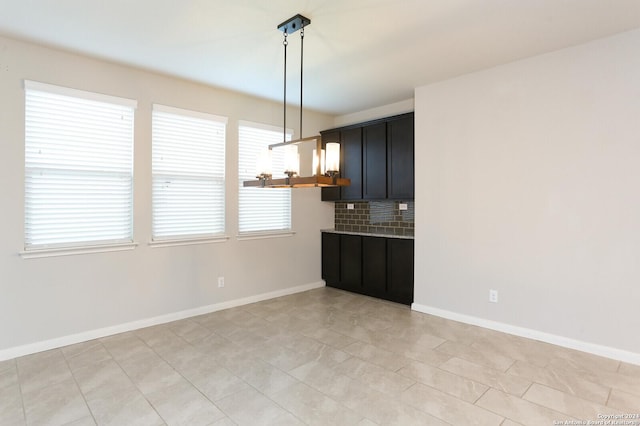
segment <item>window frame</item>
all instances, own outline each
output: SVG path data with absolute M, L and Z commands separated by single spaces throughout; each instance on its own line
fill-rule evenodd
M 24 175 L 23 250 L 18 253 L 24 258 L 33 258 L 113 251 L 130 250 L 137 246 L 134 237 L 134 136 L 137 101 L 131 99 L 33 81 L 24 79 L 24 155 Z M 125 237 L 90 240 L 80 239 L 57 242 L 51 241 L 51 236 L 40 239 L 47 240 L 41 243 L 28 243 L 38 238 L 30 236 L 30 224 L 34 223 L 30 212 L 36 214 L 37 209 L 33 203 L 44 199 L 28 195 L 39 188 L 37 181 L 37 170 L 48 171 L 59 176 L 69 175 L 62 181 L 62 185 L 68 185 L 72 175 L 82 176 L 99 175 L 124 177 L 128 189 L 122 192 L 120 202 L 127 206 L 127 210 L 122 210 L 120 220 L 125 219 Z M 83 158 L 87 163 L 65 164 L 65 160 L 69 163 L 73 156 L 57 160 L 53 157 L 39 157 L 31 151 L 39 145 L 46 147 L 48 139 L 63 135 L 67 138 L 80 134 L 78 122 L 70 122 L 70 126 L 58 130 L 48 129 L 53 132 L 39 138 L 36 131 L 43 125 L 46 130 L 45 118 L 38 117 L 36 111 L 28 111 L 35 106 L 39 108 L 44 107 L 44 99 L 40 104 L 32 102 L 39 96 L 44 96 L 55 102 L 55 109 L 46 110 L 52 115 L 61 110 L 65 97 L 77 106 L 82 103 L 87 103 L 87 117 L 92 108 L 99 108 L 99 103 L 107 105 L 113 109 L 112 114 L 119 108 L 126 114 L 126 125 L 119 137 L 125 144 L 120 153 L 125 156 L 124 163 L 113 163 L 113 170 L 98 167 L 92 159 L 96 152 L 83 157 L 81 144 L 74 159 Z M 50 144 L 52 151 L 70 149 L 63 144 Z M 62 220 L 60 227 L 64 231 L 69 232 L 69 227 L 65 228 Z M 105 213 L 104 207 L 100 212 Z
M 227 189 L 226 164 L 226 150 L 228 118 L 208 113 L 158 104 L 152 104 L 151 123 L 152 132 L 151 143 L 151 224 L 152 230 L 149 245 L 153 247 L 165 247 L 223 242 L 228 240 L 226 220 L 226 193 Z M 156 188 L 155 183 L 156 175 L 156 158 L 154 149 L 156 145 L 156 113 L 167 114 L 177 117 L 182 117 L 185 121 L 196 120 L 205 120 L 222 125 L 222 139 L 214 142 L 221 142 L 222 156 L 222 173 L 212 173 L 209 179 L 221 182 L 222 192 L 221 202 L 222 220 L 221 218 L 222 227 L 219 232 L 205 233 L 193 233 L 157 235 L 155 230 L 156 222 Z M 188 179 L 187 175 L 174 171 L 173 177 Z M 200 182 L 208 180 L 202 174 Z M 188 151 L 181 153 L 188 155 Z
M 243 168 L 241 162 L 241 128 L 246 127 L 256 131 L 266 131 L 274 134 L 273 139 L 264 144 L 262 149 L 266 149 L 268 145 L 282 142 L 282 127 L 261 123 L 244 120 L 239 120 L 237 128 L 238 130 L 238 177 L 239 181 L 238 198 L 238 222 L 237 239 L 241 241 L 269 238 L 289 237 L 295 235 L 293 227 L 293 196 L 291 188 L 267 188 L 243 187 L 243 181 L 248 180 L 255 179 L 255 172 L 251 173 L 243 173 Z M 265 191 L 284 191 L 288 192 L 288 217 L 289 227 L 280 229 L 241 230 L 242 198 L 242 190 Z M 257 153 L 255 159 L 251 160 L 247 160 L 246 169 L 255 170 L 255 163 L 257 163 Z M 286 140 L 292 140 L 294 134 L 293 129 L 286 128 Z M 274 169 L 272 172 L 274 177 L 285 177 L 284 172 L 277 173 Z M 284 164 L 284 152 L 280 161 Z

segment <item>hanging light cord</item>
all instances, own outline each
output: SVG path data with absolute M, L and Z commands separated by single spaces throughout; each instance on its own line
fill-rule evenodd
M 284 93 L 283 96 L 283 143 L 286 142 L 286 123 L 287 105 L 286 101 L 287 97 L 287 80 L 286 76 L 287 70 L 287 48 L 288 42 L 287 37 L 288 35 L 285 29 L 283 42 L 284 50 L 284 59 L 283 82 Z M 302 127 L 303 121 L 303 64 L 304 42 L 304 26 L 301 27 L 301 42 L 300 65 L 300 109 L 299 138 L 303 137 Z
M 304 34 L 304 26 L 302 26 L 301 31 L 301 43 L 300 66 L 300 113 L 299 138 L 303 138 L 302 126 L 303 116 L 303 56 Z
M 286 123 L 287 105 L 286 101 L 287 91 L 287 81 L 286 77 L 287 69 L 287 48 L 288 42 L 286 29 L 284 32 L 284 38 L 283 42 L 284 50 L 284 73 L 283 71 L 284 76 L 283 78 L 284 82 L 283 87 L 284 87 L 283 106 L 283 143 L 286 142 Z

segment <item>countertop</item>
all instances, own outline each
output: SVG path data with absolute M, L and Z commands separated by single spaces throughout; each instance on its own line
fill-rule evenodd
M 390 234 L 373 233 L 367 232 L 358 232 L 344 231 L 340 231 L 333 229 L 321 229 L 321 232 L 341 234 L 352 235 L 364 236 L 377 237 L 391 238 L 404 239 L 409 239 L 413 240 L 415 236 L 405 236 Z

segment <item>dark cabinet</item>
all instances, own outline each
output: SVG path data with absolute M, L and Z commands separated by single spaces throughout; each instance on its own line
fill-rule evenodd
M 413 302 L 414 280 L 414 240 L 406 239 L 387 239 L 387 263 L 388 267 L 387 274 L 387 293 L 390 300 L 405 304 L 410 304 Z
M 321 197 L 322 201 L 354 200 L 358 200 L 362 199 L 362 129 L 359 127 L 345 129 L 341 131 L 331 131 L 322 133 L 322 141 L 323 147 L 329 142 L 338 142 L 341 144 L 340 149 L 340 176 L 351 179 L 351 185 L 343 187 L 336 187 L 322 188 L 321 193 Z
M 362 292 L 362 248 L 361 237 L 356 235 L 340 235 L 340 288 L 360 293 Z
M 362 142 L 362 128 L 353 128 L 341 131 L 341 175 L 351 179 L 351 186 L 346 186 L 341 188 L 341 199 L 346 200 L 357 200 L 362 199 Z
M 322 278 L 328 283 L 336 283 L 340 281 L 340 235 L 332 233 L 322 233 Z
M 387 238 L 371 237 L 362 237 L 362 247 L 363 281 L 368 295 L 381 298 L 386 298 L 387 274 L 386 246 L 387 242 Z
M 362 199 L 385 199 L 387 195 L 387 170 L 386 159 L 387 153 L 386 142 L 386 123 L 380 123 L 363 127 L 362 132 L 363 159 L 362 176 Z
M 414 116 L 410 115 L 387 122 L 387 152 L 386 156 L 387 164 L 387 198 L 394 199 L 414 199 Z
M 340 143 L 340 131 L 336 130 L 332 130 L 334 131 L 326 131 L 322 132 L 321 136 L 322 146 L 323 150 L 325 148 L 327 143 L 331 142 L 335 142 Z
M 366 295 L 409 305 L 413 302 L 413 286 L 414 242 L 410 239 L 376 237 L 331 233 L 323 233 L 322 240 L 322 277 L 329 286 Z
M 340 176 L 351 179 L 351 185 L 346 187 L 322 188 L 322 201 L 357 200 L 376 200 L 385 199 L 408 200 L 414 198 L 414 113 L 409 113 L 393 117 L 322 132 L 322 143 L 341 142 L 341 165 Z

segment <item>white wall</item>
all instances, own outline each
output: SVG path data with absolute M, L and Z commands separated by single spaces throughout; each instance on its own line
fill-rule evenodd
M 614 355 L 627 354 L 640 363 L 640 231 L 640 33 L 638 30 L 419 88 L 415 91 L 416 117 L 416 236 L 415 301 L 418 308 L 488 321 L 584 343 L 585 348 L 609 347 Z M 488 304 L 488 289 L 499 290 L 499 304 Z
M 0 40 L 0 357 L 18 353 L 17 347 L 38 348 L 37 343 L 205 306 L 213 305 L 273 292 L 284 292 L 297 286 L 322 285 L 320 270 L 320 229 L 333 226 L 333 203 L 321 203 L 319 189 L 294 189 L 292 211 L 295 237 L 237 241 L 237 120 L 248 120 L 281 126 L 282 105 L 275 103 L 106 62 L 6 38 Z M 135 211 L 134 215 L 135 239 L 140 245 L 132 251 L 34 259 L 22 259 L 18 254 L 23 247 L 24 106 L 23 78 L 139 100 L 135 120 Z M 223 243 L 152 249 L 148 244 L 151 237 L 151 144 L 150 119 L 152 102 L 230 117 L 227 132 L 227 187 L 226 226 L 230 241 Z M 305 136 L 333 126 L 333 117 L 305 111 Z M 226 288 L 217 289 L 217 276 L 226 276 Z

